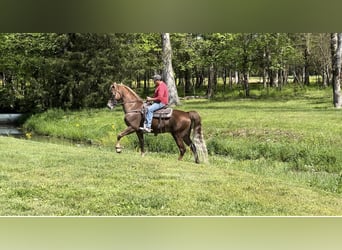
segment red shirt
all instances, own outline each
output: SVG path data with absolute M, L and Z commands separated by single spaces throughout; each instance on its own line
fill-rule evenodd
M 160 102 L 166 105 L 168 104 L 168 90 L 167 86 L 162 80 L 156 88 L 154 94 L 154 98 L 157 98 L 156 102 Z

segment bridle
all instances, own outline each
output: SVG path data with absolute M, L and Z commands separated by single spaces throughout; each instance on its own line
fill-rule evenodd
M 123 98 L 123 94 L 116 88 L 115 84 L 116 83 L 112 84 L 110 88 L 110 92 L 112 93 L 112 98 L 111 96 L 110 100 L 113 106 L 113 108 L 117 105 L 125 105 L 125 104 L 141 102 L 142 100 L 125 101 L 124 103 Z M 133 110 L 126 112 L 129 113 L 141 112 L 142 109 L 138 109 L 140 110 Z M 117 93 L 118 94 L 121 96 L 118 98 L 116 98 Z

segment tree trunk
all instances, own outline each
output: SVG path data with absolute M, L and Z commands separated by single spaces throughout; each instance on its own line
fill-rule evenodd
M 180 103 L 175 83 L 173 67 L 172 66 L 172 51 L 169 33 L 162 33 L 162 48 L 163 70 L 163 78 L 167 85 L 169 90 L 169 104 L 172 105 L 172 104 L 179 105 Z
M 248 63 L 247 52 L 245 52 L 243 62 L 243 74 L 242 72 L 243 78 L 243 84 L 245 92 L 245 96 L 248 97 L 250 96 L 249 79 L 249 74 Z
M 304 84 L 308 86 L 310 83 L 309 70 L 310 62 L 309 64 L 310 50 L 310 33 L 306 34 L 306 39 L 305 37 L 306 42 L 304 52 L 304 67 L 303 72 Z
M 263 68 L 262 82 L 265 89 L 269 86 L 268 85 L 267 78 L 268 78 L 267 69 L 265 68 Z
M 235 71 L 234 83 L 236 84 L 240 83 L 239 79 L 239 75 L 238 71 Z
M 322 73 L 322 84 L 324 88 L 328 87 L 328 71 L 326 71 L 326 66 L 324 66 Z
M 224 85 L 223 89 L 226 90 L 227 78 L 227 68 L 224 68 L 223 71 L 222 77 L 223 83 L 223 87 Z
M 245 92 L 245 96 L 248 97 L 250 96 L 250 92 L 249 81 L 249 74 L 248 72 L 244 72 L 243 75 L 243 81 Z
M 342 44 L 342 33 L 331 33 L 331 43 L 332 65 L 332 74 L 333 96 L 333 104 L 335 108 L 341 108 L 342 106 L 341 86 L 341 66 Z
M 186 95 L 187 95 L 191 93 L 191 71 L 190 69 L 186 69 L 184 73 L 185 83 L 184 87 L 185 91 L 184 90 L 185 94 Z
M 232 70 L 229 70 L 229 87 L 231 91 L 233 88 L 233 81 Z
M 209 74 L 208 85 L 206 94 L 208 99 L 212 98 L 214 94 L 214 81 L 215 75 L 214 66 L 212 63 L 209 68 Z

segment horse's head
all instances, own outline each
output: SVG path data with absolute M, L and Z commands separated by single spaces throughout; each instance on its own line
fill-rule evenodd
M 139 103 L 143 104 L 143 100 L 130 88 L 129 87 L 122 84 L 118 84 L 114 82 L 110 87 L 110 91 L 112 95 L 111 99 L 108 101 L 107 106 L 111 109 L 113 109 L 118 102 L 119 102 L 124 105 L 127 104 L 132 104 Z
M 119 89 L 118 84 L 114 82 L 110 87 L 110 91 L 112 95 L 110 99 L 108 100 L 107 107 L 111 109 L 113 109 L 122 98 L 122 96 L 118 89 Z
M 112 98 L 113 98 L 118 101 L 122 99 L 122 93 L 120 91 L 120 85 L 115 82 L 113 84 L 112 83 L 110 87 L 110 91 L 112 94 Z

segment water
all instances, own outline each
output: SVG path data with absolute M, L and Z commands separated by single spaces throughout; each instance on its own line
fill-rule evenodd
M 51 137 L 47 136 L 39 135 L 33 135 L 30 133 L 24 134 L 19 124 L 18 123 L 19 120 L 22 116 L 22 114 L 0 114 L 0 136 L 8 136 L 15 137 L 23 139 L 29 139 L 34 141 L 64 145 L 71 146 L 92 146 L 92 142 L 81 142 L 69 139 Z
M 18 113 L 11 113 L 1 114 L 0 112 L 0 123 L 4 123 L 9 124 L 14 123 L 19 120 L 22 116 L 22 114 Z
M 0 135 L 5 136 L 22 136 L 23 134 L 20 128 L 16 127 L 15 125 L 5 124 L 0 124 Z
M 22 114 L 0 114 L 0 135 L 11 136 L 19 136 L 23 134 L 21 130 L 16 124 L 18 120 L 22 117 Z

